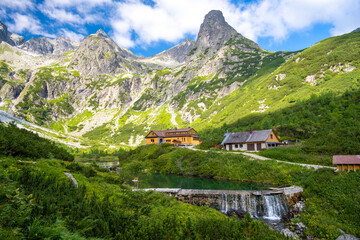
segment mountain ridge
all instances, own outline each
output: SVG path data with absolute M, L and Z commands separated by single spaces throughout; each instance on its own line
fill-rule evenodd
M 356 85 L 350 83 L 350 76 L 358 74 L 359 64 L 355 57 L 360 47 L 356 45 L 357 33 L 331 38 L 303 51 L 295 52 L 270 52 L 262 49 L 259 45 L 236 32 L 225 20 L 220 11 L 211 11 L 205 17 L 196 42 L 186 40 L 170 49 L 149 58 L 134 55 L 130 50 L 120 47 L 101 29 L 83 39 L 77 48 L 61 55 L 29 56 L 14 46 L 9 47 L 4 43 L 0 44 L 3 52 L 0 56 L 1 69 L 0 76 L 0 108 L 18 115 L 32 122 L 49 127 L 55 130 L 88 139 L 114 145 L 127 145 L 134 146 L 142 143 L 144 135 L 151 129 L 165 129 L 171 127 L 191 126 L 200 129 L 232 122 L 251 113 L 272 111 L 324 89 L 338 89 L 342 91 Z M 25 69 L 20 67 L 24 57 L 38 61 L 41 65 Z M 354 50 L 348 53 L 344 52 L 344 42 Z

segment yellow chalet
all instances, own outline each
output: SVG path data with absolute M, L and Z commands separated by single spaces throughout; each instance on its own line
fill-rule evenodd
M 148 134 L 145 137 L 145 144 L 156 144 L 169 143 L 177 145 L 181 144 L 192 145 L 197 145 L 201 143 L 200 138 L 197 133 L 194 129 L 189 127 L 190 128 L 182 129 L 172 129 L 160 131 L 152 131 Z

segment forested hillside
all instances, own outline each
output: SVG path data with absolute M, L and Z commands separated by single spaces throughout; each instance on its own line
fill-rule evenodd
M 0 121 L 0 156 L 11 156 L 19 158 L 39 159 L 42 158 L 53 158 L 60 159 L 68 161 L 74 161 L 74 156 L 69 153 L 65 148 L 65 146 L 61 146 L 50 140 L 43 138 L 39 137 L 36 133 L 33 133 L 25 129 L 20 129 L 14 124 L 5 124 Z

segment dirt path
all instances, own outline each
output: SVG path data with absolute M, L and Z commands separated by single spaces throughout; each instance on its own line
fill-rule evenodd
M 223 151 L 221 152 L 216 152 L 219 153 L 223 153 L 236 154 L 240 154 L 248 156 L 251 158 L 259 160 L 265 160 L 263 161 L 269 160 L 273 160 L 282 163 L 297 165 L 299 165 L 305 167 L 309 169 L 312 168 L 316 169 L 325 168 L 333 169 L 334 171 L 338 169 L 335 167 L 326 166 L 320 165 L 307 164 L 292 162 L 285 161 L 273 159 L 261 156 L 247 152 L 227 152 Z M 208 152 L 208 150 L 201 150 L 190 147 L 189 148 L 189 149 L 197 151 L 201 151 Z

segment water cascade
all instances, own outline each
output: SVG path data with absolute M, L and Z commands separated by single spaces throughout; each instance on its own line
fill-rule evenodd
M 221 212 L 225 213 L 231 210 L 241 210 L 250 213 L 252 217 L 256 218 L 260 218 L 272 220 L 280 220 L 284 214 L 286 214 L 288 209 L 286 199 L 284 194 L 267 195 L 256 195 L 251 193 L 237 194 L 232 194 L 224 193 L 220 195 L 218 208 Z

